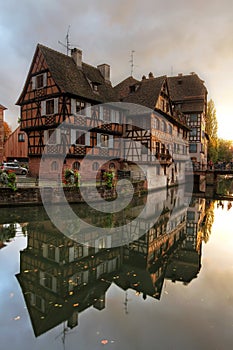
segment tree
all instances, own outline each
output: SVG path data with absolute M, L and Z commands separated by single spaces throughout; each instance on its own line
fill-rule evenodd
M 213 101 L 212 99 L 207 103 L 206 124 L 206 133 L 208 134 L 209 138 L 208 151 L 208 155 L 207 153 L 208 160 L 213 160 L 211 161 L 216 162 L 218 158 L 218 138 L 217 134 L 218 130 L 218 125 L 215 106 Z
M 219 139 L 218 142 L 218 161 L 222 161 L 229 162 L 232 160 L 232 141 L 221 139 Z
M 4 130 L 4 141 L 6 141 L 11 133 L 12 133 L 12 130 L 8 123 L 5 121 L 3 122 Z

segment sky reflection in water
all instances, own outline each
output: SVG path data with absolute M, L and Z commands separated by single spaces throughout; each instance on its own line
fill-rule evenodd
M 0 279 L 1 287 L 0 318 L 1 350 L 19 349 L 38 350 L 44 348 L 51 350 L 68 349 L 96 350 L 106 348 L 106 349 L 139 350 L 151 347 L 158 349 L 190 349 L 211 349 L 227 350 L 232 348 L 233 336 L 233 292 L 232 288 L 233 272 L 233 265 L 232 250 L 233 246 L 232 223 L 233 209 L 227 210 L 226 201 L 224 209 L 215 205 L 214 212 L 214 222 L 208 243 L 202 245 L 201 268 L 196 278 L 186 285 L 181 281 L 172 282 L 169 278 L 164 280 L 160 300 L 148 296 L 144 301 L 142 295 L 130 288 L 126 291 L 112 282 L 106 293 L 106 304 L 104 309 L 100 311 L 91 307 L 80 313 L 77 326 L 63 333 L 63 323 L 40 336 L 35 338 L 29 315 L 19 283 L 15 276 L 19 271 L 19 251 L 25 249 L 27 245 L 27 239 L 20 234 L 0 250 Z

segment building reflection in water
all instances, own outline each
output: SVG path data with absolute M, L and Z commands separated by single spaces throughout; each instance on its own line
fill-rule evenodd
M 107 236 L 103 237 L 95 236 L 95 229 L 82 233 L 82 244 L 60 233 L 46 216 L 39 220 L 30 220 L 27 227 L 28 238 L 27 247 L 20 254 L 20 272 L 17 277 L 23 293 L 35 335 L 38 336 L 62 323 L 67 322 L 65 329 L 71 329 L 77 326 L 79 322 L 79 314 L 91 307 L 100 310 L 105 308 L 106 293 L 113 282 L 126 292 L 125 309 L 127 314 L 127 290 L 132 289 L 145 300 L 148 296 L 160 300 L 164 280 L 181 281 L 186 284 L 196 277 L 201 267 L 201 245 L 202 237 L 201 232 L 205 216 L 205 199 L 192 199 L 189 208 L 185 203 L 184 190 L 173 189 L 152 193 L 149 199 L 151 203 L 150 208 L 139 221 L 136 228 L 132 220 L 132 232 L 136 231 L 139 238 L 124 245 L 109 247 L 110 242 L 117 238 Z M 125 210 L 125 220 L 129 221 L 142 210 L 146 198 L 140 197 L 135 203 Z M 108 226 L 117 225 L 122 218 L 115 213 L 108 222 Z M 152 226 L 147 227 L 148 223 L 156 215 L 157 219 Z

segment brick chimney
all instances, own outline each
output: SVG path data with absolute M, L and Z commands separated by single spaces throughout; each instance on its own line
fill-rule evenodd
M 82 50 L 75 48 L 74 47 L 71 51 L 71 56 L 76 64 L 78 68 L 82 68 Z
M 97 67 L 103 76 L 106 82 L 110 83 L 110 65 L 106 64 L 100 64 L 102 65 L 98 65 Z
M 151 71 L 148 75 L 149 79 L 153 79 L 154 77 L 153 73 Z

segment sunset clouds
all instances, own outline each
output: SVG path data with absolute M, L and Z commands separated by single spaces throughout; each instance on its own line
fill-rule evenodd
M 52 0 L 48 1 L 42 0 L 35 1 L 27 0 L 9 0 L 1 4 L 0 21 L 0 71 L 1 75 L 0 94 L 0 103 L 9 108 L 5 118 L 14 127 L 19 114 L 19 108 L 13 105 L 21 92 L 32 58 L 37 43 L 43 44 L 65 53 L 66 49 L 57 42 L 64 42 L 68 27 L 70 24 L 70 42 L 83 50 L 84 61 L 94 65 L 104 62 L 111 64 L 112 83 L 116 84 L 122 79 L 130 75 L 130 51 L 135 49 L 134 60 L 134 76 L 138 79 L 152 71 L 155 76 L 176 74 L 182 72 L 186 74 L 194 71 L 204 80 L 209 92 L 209 97 L 214 100 L 219 121 L 219 133 L 221 137 L 232 138 L 233 122 L 231 109 L 233 72 L 232 66 L 233 54 L 233 23 L 232 19 L 233 5 L 231 0 L 214 1 L 210 0 L 205 1 L 197 0 L 193 1 L 177 0 L 133 1 L 85 0 Z

